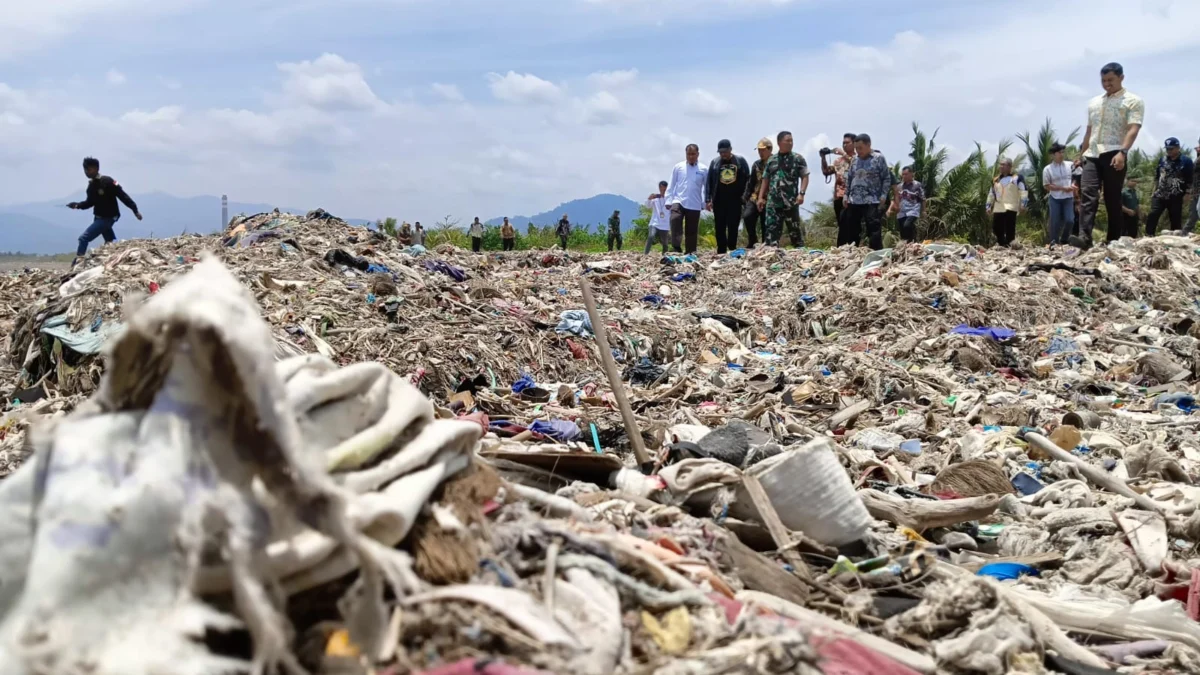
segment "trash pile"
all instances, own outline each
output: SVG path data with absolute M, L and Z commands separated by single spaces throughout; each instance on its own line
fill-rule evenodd
M 982 673 L 1200 672 L 1200 415 L 1195 415 L 1200 377 L 1200 240 L 1163 235 L 1089 250 L 985 250 L 957 244 L 925 244 L 875 252 L 760 249 L 694 256 L 583 255 L 542 251 L 472 254 L 449 247 L 408 247 L 320 212 L 239 217 L 222 235 L 123 241 L 99 249 L 70 273 L 28 270 L 0 278 L 0 327 L 5 333 L 0 467 L 0 660 L 2 673 L 292 672 L 421 674 Z

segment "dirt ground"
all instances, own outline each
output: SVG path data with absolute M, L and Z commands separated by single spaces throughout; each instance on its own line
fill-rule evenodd
M 67 271 L 70 267 L 69 262 L 50 262 L 40 261 L 36 262 L 26 261 L 0 261 L 0 273 L 5 273 L 13 271 L 19 271 L 27 267 L 36 267 L 40 269 Z

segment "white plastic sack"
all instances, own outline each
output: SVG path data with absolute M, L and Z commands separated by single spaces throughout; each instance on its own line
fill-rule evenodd
M 361 569 L 346 618 L 355 642 L 372 654 L 387 624 L 382 599 L 384 576 L 401 592 L 413 584 L 406 556 L 393 550 L 438 482 L 463 466 L 480 429 L 461 422 L 433 422 L 427 400 L 380 365 L 340 370 L 317 356 L 274 364 L 272 335 L 246 290 L 218 262 L 206 261 L 139 307 L 129 319 L 126 332 L 108 346 L 109 368 L 97 396 L 57 423 L 30 434 L 36 457 L 0 486 L 0 675 L 89 672 L 95 675 L 138 675 L 165 672 L 204 675 L 280 665 L 295 669 L 284 618 L 269 590 L 276 580 L 292 591 Z M 254 639 L 254 664 L 235 663 L 208 654 L 201 639 L 207 629 L 227 630 L 245 624 Z M 325 472 L 331 456 L 350 466 L 404 446 L 371 470 L 339 476 L 366 494 L 356 495 Z M 199 598 L 207 583 L 233 592 L 237 618 L 219 614 Z M 320 420 L 338 422 L 338 430 L 313 428 Z M 201 557 L 225 562 L 200 569 Z

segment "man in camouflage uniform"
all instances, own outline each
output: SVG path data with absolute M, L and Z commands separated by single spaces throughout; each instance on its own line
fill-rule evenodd
M 619 210 L 615 210 L 608 220 L 607 246 L 610 252 L 614 250 L 613 246 L 615 241 L 616 246 L 616 250 L 622 250 L 623 246 L 622 236 L 620 226 L 620 215 Z
M 758 206 L 764 214 L 764 244 L 777 247 L 784 228 L 786 227 L 793 247 L 803 246 L 804 242 L 798 207 L 803 204 L 809 181 L 809 172 L 806 161 L 802 155 L 793 152 L 793 138 L 791 132 L 783 131 L 777 135 L 778 153 L 768 160 L 764 169 L 762 184 L 759 189 Z

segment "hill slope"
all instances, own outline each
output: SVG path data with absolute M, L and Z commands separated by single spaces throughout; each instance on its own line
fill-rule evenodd
M 569 201 L 554 208 L 532 216 L 510 216 L 510 221 L 516 228 L 523 228 L 530 222 L 539 226 L 555 224 L 565 212 L 574 225 L 604 226 L 614 210 L 621 211 L 622 231 L 632 229 L 632 220 L 638 216 L 639 204 L 623 196 L 610 194 L 600 194 L 588 198 Z M 489 225 L 498 225 L 502 223 L 502 216 L 485 221 Z

